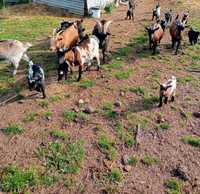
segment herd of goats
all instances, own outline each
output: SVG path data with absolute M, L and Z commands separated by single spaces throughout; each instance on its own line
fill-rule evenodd
M 83 27 L 83 20 L 78 20 L 76 21 L 62 21 L 59 27 L 53 30 L 53 35 L 50 41 L 50 50 L 57 53 L 58 61 L 58 81 L 62 80 L 63 76 L 67 80 L 68 71 L 73 72 L 73 67 L 76 66 L 79 68 L 78 82 L 81 78 L 82 73 L 90 68 L 95 62 L 97 65 L 97 71 L 100 67 L 100 49 L 102 52 L 104 63 L 106 55 L 107 55 L 111 32 L 109 27 L 112 22 L 111 20 L 96 20 L 96 23 L 90 36 L 84 33 L 85 29 Z M 182 18 L 178 15 L 172 20 L 172 10 L 167 10 L 164 15 L 164 19 L 161 20 L 161 8 L 159 4 L 157 4 L 155 9 L 153 9 L 153 14 L 152 21 L 156 21 L 150 26 L 145 28 L 149 37 L 149 47 L 153 50 L 153 54 L 156 54 L 156 49 L 164 35 L 165 30 L 169 27 L 169 29 L 172 41 L 172 49 L 176 46 L 175 53 L 176 55 L 181 43 L 183 31 L 187 24 L 189 16 L 189 12 L 183 14 Z M 15 75 L 21 59 L 25 60 L 29 63 L 28 80 L 28 85 L 30 90 L 35 90 L 42 93 L 44 98 L 46 97 L 44 79 L 44 72 L 41 66 L 33 63 L 31 59 L 27 56 L 26 52 L 32 45 L 29 43 L 23 43 L 17 40 L 2 40 L 0 43 L 0 58 L 6 59 L 14 65 L 13 75 Z M 159 105 L 161 108 L 164 98 L 164 103 L 167 104 L 168 100 L 174 101 L 176 89 L 176 77 L 173 75 L 170 79 L 160 85 L 160 101 Z M 188 35 L 190 43 L 195 45 L 198 41 L 198 37 L 200 33 L 191 28 L 189 29 Z M 129 1 L 127 15 L 126 19 L 134 19 L 134 13 L 135 5 L 132 5 Z

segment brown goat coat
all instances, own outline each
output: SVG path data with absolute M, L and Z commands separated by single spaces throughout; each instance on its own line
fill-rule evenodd
M 182 34 L 178 32 L 178 28 L 176 22 L 175 20 L 170 27 L 170 31 L 169 29 L 171 37 L 178 40 L 182 40 Z

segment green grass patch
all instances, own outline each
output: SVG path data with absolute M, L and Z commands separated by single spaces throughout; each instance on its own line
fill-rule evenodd
M 114 108 L 112 103 L 110 102 L 106 102 L 103 106 L 102 111 L 104 116 L 109 119 L 116 119 L 117 115 L 117 113 L 113 110 Z
M 69 138 L 68 134 L 64 131 L 63 130 L 55 129 L 56 130 L 52 130 L 50 133 L 50 135 L 54 138 L 58 139 L 67 140 Z
M 101 135 L 99 138 L 97 143 L 100 149 L 106 156 L 106 158 L 112 161 L 116 158 L 117 154 L 117 151 L 114 146 L 115 143 L 109 140 L 109 138 L 105 135 Z
M 123 179 L 123 175 L 120 169 L 116 168 L 112 168 L 110 172 L 108 172 L 107 177 L 110 183 L 120 183 Z
M 165 185 L 167 189 L 166 193 L 169 194 L 181 194 L 182 184 L 181 182 L 174 178 L 171 178 L 167 180 L 165 184 Z
M 115 131 L 117 135 L 120 140 L 121 141 L 122 141 L 124 145 L 128 148 L 130 148 L 134 146 L 135 144 L 135 140 L 133 134 L 132 134 L 127 131 L 125 131 L 125 130 L 122 123 L 117 123 L 114 130 L 115 130 Z
M 49 142 L 47 146 L 43 146 L 38 148 L 36 152 L 37 155 L 41 161 L 45 161 L 44 164 L 47 170 L 52 170 L 61 174 L 72 174 L 77 173 L 80 171 L 82 163 L 85 157 L 85 151 L 84 146 L 82 141 L 77 141 L 73 143 L 67 142 L 66 141 L 61 143 L 57 142 Z
M 128 161 L 128 164 L 131 166 L 136 166 L 138 162 L 138 158 L 134 156 L 131 156 Z
M 109 3 L 111 4 L 106 5 L 104 9 L 104 11 L 108 14 L 112 14 L 114 8 L 114 4 L 113 3 Z
M 82 83 L 80 84 L 80 88 L 87 89 L 93 87 L 95 84 L 95 82 L 91 80 L 86 80 L 82 81 Z
M 29 113 L 28 116 L 27 114 L 23 120 L 25 123 L 31 122 L 35 120 L 38 116 L 38 113 L 34 112 Z
M 159 130 L 167 130 L 171 127 L 170 126 L 168 122 L 162 122 L 164 123 L 160 123 L 156 125 L 156 128 Z
M 183 142 L 188 144 L 192 146 L 200 148 L 200 137 L 189 136 L 185 136 L 182 140 L 183 140 Z
M 148 166 L 154 165 L 158 163 L 158 161 L 154 156 L 147 154 L 143 157 L 142 162 L 142 163 Z
M 55 96 L 51 96 L 50 99 L 51 102 L 58 102 L 62 100 L 62 97 L 57 95 L 53 95 Z
M 48 100 L 43 100 L 39 102 L 39 106 L 41 106 L 43 108 L 48 108 L 49 104 Z
M 144 96 L 145 94 L 146 93 L 144 88 L 139 86 L 137 87 L 131 87 L 130 86 L 129 91 L 138 95 L 140 95 Z
M 3 132 L 8 135 L 14 135 L 21 134 L 26 130 L 23 128 L 18 124 L 14 123 L 10 123 L 8 127 L 4 129 L 2 129 Z
M 77 115 L 77 113 L 73 111 L 64 111 L 63 113 L 63 117 L 66 122 L 72 122 L 76 119 Z
M 22 170 L 16 167 L 12 166 L 5 168 L 1 173 L 0 178 L 1 188 L 3 192 L 24 193 L 25 190 L 28 189 L 36 187 L 38 184 L 38 179 L 36 171 L 35 171 L 31 169 L 26 170 Z
M 51 117 L 52 117 L 53 113 L 52 111 L 47 111 L 43 113 L 43 116 L 47 119 Z
M 143 105 L 145 109 L 149 109 L 153 107 L 155 104 L 159 102 L 159 97 L 153 96 L 149 97 L 144 97 L 143 101 Z
M 126 79 L 128 79 L 132 73 L 133 72 L 132 69 L 130 69 L 126 71 L 120 71 L 116 73 L 115 74 L 115 78 L 119 80 Z

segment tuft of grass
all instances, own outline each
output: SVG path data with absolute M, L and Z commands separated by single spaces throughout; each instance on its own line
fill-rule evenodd
M 63 114 L 64 120 L 68 122 L 71 122 L 75 120 L 77 116 L 77 115 L 78 114 L 73 111 L 64 111 Z
M 152 97 L 144 97 L 143 102 L 143 104 L 144 108 L 149 109 L 154 105 L 154 104 L 159 102 L 159 98 L 155 96 L 150 96 Z
M 148 165 L 146 166 L 150 166 L 158 163 L 158 160 L 154 157 L 148 154 L 146 154 L 143 158 L 142 160 L 143 164 Z
M 174 178 L 171 178 L 167 180 L 165 184 L 165 185 L 167 189 L 167 194 L 181 194 L 182 185 L 181 182 Z
M 128 132 L 126 132 L 124 128 L 122 123 L 117 123 L 116 128 L 115 126 L 115 130 L 119 139 L 123 142 L 126 147 L 129 148 L 133 147 L 135 145 L 135 141 L 133 135 Z
M 43 115 L 46 119 L 50 117 L 52 117 L 53 113 L 50 111 L 46 111 L 48 112 L 44 112 Z
M 192 146 L 200 148 L 200 137 L 189 136 L 185 136 L 182 140 L 183 140 L 183 142 L 188 144 Z
M 97 143 L 100 148 L 101 151 L 106 155 L 107 159 L 111 160 L 112 161 L 116 158 L 117 154 L 117 151 L 114 146 L 114 143 L 110 141 L 108 137 L 105 135 L 101 135 L 99 138 Z
M 49 102 L 47 100 L 43 100 L 39 102 L 39 106 L 41 106 L 43 108 L 48 108 L 49 104 Z
M 111 169 L 111 170 L 107 175 L 107 177 L 110 183 L 120 183 L 122 181 L 123 177 L 123 175 L 120 169 L 116 168 L 115 168 Z
M 91 80 L 86 80 L 82 81 L 82 83 L 80 84 L 80 88 L 86 89 L 89 88 L 93 87 L 95 84 L 95 82 Z
M 45 186 L 45 187 L 49 187 L 53 185 L 58 181 L 58 177 L 51 175 L 45 175 L 41 176 L 41 181 L 40 179 L 41 184 Z
M 74 185 L 74 180 L 72 178 L 68 178 L 64 181 L 64 185 L 67 189 L 71 189 Z
M 114 108 L 112 103 L 110 102 L 108 102 L 104 104 L 102 109 L 103 113 L 104 116 L 109 119 L 115 119 L 117 117 L 117 113 L 113 110 Z
M 107 5 L 106 5 L 104 9 L 104 11 L 108 14 L 112 14 L 114 6 L 114 5 L 115 4 L 111 3 Z
M 67 140 L 69 137 L 67 133 L 61 130 L 57 129 L 53 130 L 50 132 L 50 135 L 54 138 L 65 140 Z
M 136 166 L 137 162 L 138 162 L 138 158 L 134 156 L 131 156 L 128 161 L 128 164 L 131 166 Z
M 132 48 L 130 47 L 123 47 L 125 48 L 120 48 L 117 53 L 118 57 L 126 57 L 132 52 Z
M 27 114 L 23 120 L 25 123 L 31 122 L 35 120 L 38 115 L 38 113 L 34 112 L 29 113 L 28 116 Z
M 47 146 L 43 146 L 38 148 L 36 152 L 37 155 L 41 161 L 45 161 L 45 163 L 44 164 L 47 170 L 55 171 L 61 174 L 72 174 L 77 173 L 80 171 L 83 160 L 85 156 L 85 151 L 84 146 L 82 141 L 77 141 L 73 143 L 65 142 L 60 143 L 58 142 L 49 142 Z
M 129 78 L 132 73 L 132 72 L 131 68 L 130 70 L 124 71 L 120 71 L 115 74 L 115 76 L 118 80 L 127 79 Z
M 62 100 L 62 97 L 57 95 L 53 95 L 55 96 L 51 96 L 50 99 L 51 102 L 58 102 Z
M 14 166 L 9 166 L 3 170 L 0 176 L 1 188 L 3 192 L 7 192 L 20 193 L 24 192 L 27 189 L 36 187 L 38 183 L 38 179 L 36 171 L 35 171 L 31 169 L 26 170 L 22 170 Z
M 26 130 L 19 125 L 15 123 L 10 123 L 8 127 L 4 129 L 2 129 L 3 132 L 8 135 L 14 135 L 21 134 Z
M 164 122 L 164 123 L 157 124 L 156 127 L 158 130 L 167 130 L 171 127 L 170 126 L 168 122 Z
M 144 96 L 145 94 L 145 89 L 144 88 L 139 86 L 140 87 L 130 87 L 129 90 L 131 92 L 135 93 L 135 94 Z
M 85 122 L 89 120 L 89 115 L 83 112 L 80 112 L 77 116 L 78 120 L 82 122 Z

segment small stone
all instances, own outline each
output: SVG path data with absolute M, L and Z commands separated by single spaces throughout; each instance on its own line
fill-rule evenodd
M 105 78 L 106 77 L 103 73 L 101 76 L 101 78 Z
M 18 102 L 19 104 L 23 104 L 24 102 L 24 100 L 19 100 Z
M 122 97 L 126 95 L 125 94 L 122 90 L 120 93 L 120 97 L 121 95 Z
M 200 118 L 200 112 L 193 112 L 193 116 L 197 118 Z
M 84 100 L 82 99 L 81 98 L 78 102 L 78 104 L 79 106 L 84 104 Z
M 187 168 L 184 166 L 179 165 L 171 171 L 171 174 L 175 177 L 177 177 L 183 180 L 184 181 L 190 180 L 189 179 L 189 177 L 187 173 Z
M 165 122 L 165 119 L 161 117 L 163 116 L 159 115 L 158 115 L 157 119 L 157 123 L 161 123 Z
M 121 107 L 122 105 L 123 104 L 119 101 L 117 101 L 113 104 L 117 107 Z
M 130 172 L 132 168 L 130 165 L 125 165 L 127 166 L 124 166 L 123 170 L 126 172 Z
M 52 118 L 50 116 L 47 116 L 46 118 L 49 122 Z
M 82 111 L 88 114 L 91 114 L 95 112 L 95 110 L 92 106 L 88 106 Z
M 128 165 L 129 163 L 129 156 L 125 154 L 125 155 L 122 156 L 122 164 L 124 165 Z
M 78 107 L 74 107 L 72 110 L 77 113 L 80 112 L 79 108 Z

